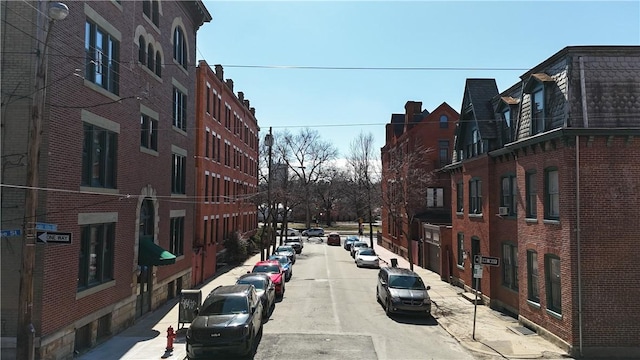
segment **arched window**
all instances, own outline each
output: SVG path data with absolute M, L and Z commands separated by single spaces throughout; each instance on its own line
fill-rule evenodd
M 176 27 L 174 31 L 174 35 L 173 40 L 174 44 L 174 59 L 186 69 L 187 67 L 187 60 L 186 41 L 184 33 L 180 27 Z
M 148 46 L 147 57 L 147 65 L 148 69 L 154 71 L 155 66 L 154 65 L 154 56 L 155 52 L 153 47 L 152 44 L 149 44 Z
M 145 50 L 146 52 L 146 43 L 143 36 L 140 36 L 139 39 L 139 62 L 143 64 L 147 63 L 146 62 L 146 55 Z
M 154 206 L 153 202 L 151 198 L 145 198 L 142 203 L 140 211 L 140 236 L 154 236 L 155 217 L 154 210 Z
M 162 60 L 160 52 L 156 52 L 155 65 L 155 74 L 159 77 L 161 77 Z

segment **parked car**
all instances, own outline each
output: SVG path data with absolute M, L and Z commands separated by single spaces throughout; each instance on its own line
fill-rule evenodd
M 279 261 L 285 273 L 285 281 L 289 281 L 291 279 L 292 275 L 293 265 L 289 257 L 283 254 L 274 254 L 269 257 L 268 260 L 275 260 Z
M 311 237 L 314 236 L 324 236 L 324 229 L 320 228 L 311 228 L 302 231 L 302 235 L 305 236 Z
M 327 245 L 335 245 L 340 246 L 341 244 L 341 238 L 339 234 L 340 233 L 334 232 L 330 232 L 327 239 Z
M 272 260 L 267 260 L 265 261 L 260 261 L 255 264 L 251 272 L 252 273 L 264 273 L 268 274 L 275 285 L 275 292 L 277 297 L 282 299 L 285 291 L 285 276 L 284 271 L 282 267 L 278 261 Z
M 384 267 L 379 270 L 377 283 L 376 294 L 377 299 L 382 305 L 388 315 L 398 312 L 409 312 L 413 313 L 418 312 L 424 313 L 430 316 L 431 308 L 431 301 L 428 292 L 431 286 L 425 286 L 420 276 L 410 269 L 395 267 Z
M 277 247 L 274 253 L 275 254 L 282 254 L 288 256 L 293 264 L 295 264 L 297 256 L 295 250 L 292 246 L 288 245 L 282 245 Z
M 304 247 L 303 243 L 299 236 L 295 236 L 297 237 L 290 237 L 284 240 L 284 245 L 290 246 L 295 250 L 296 254 L 301 254 L 302 250 Z
M 248 273 L 240 276 L 236 282 L 236 284 L 251 284 L 256 288 L 256 292 L 262 302 L 263 312 L 263 322 L 266 322 L 275 305 L 275 300 L 276 296 L 275 291 L 275 285 L 268 274 L 260 273 Z
M 282 229 L 279 230 L 279 234 L 283 235 L 285 234 L 288 236 L 300 236 L 300 232 L 298 230 L 294 229 L 288 228 L 285 233 Z
M 350 250 L 351 257 L 355 259 L 355 255 L 357 250 L 360 248 L 364 247 L 368 247 L 368 246 L 367 242 L 361 241 L 357 241 L 352 243 Z
M 346 238 L 343 246 L 345 250 L 350 251 L 351 246 L 353 242 L 358 241 L 360 241 L 358 236 L 354 235 L 348 235 Z
M 357 252 L 354 260 L 358 268 L 359 267 L 368 267 L 379 268 L 379 258 L 377 254 L 373 248 L 366 247 L 359 250 Z
M 249 284 L 220 286 L 210 292 L 199 309 L 194 310 L 195 316 L 186 333 L 186 350 L 188 359 L 203 358 L 209 359 L 215 357 L 219 352 L 234 353 L 245 356 L 250 354 L 254 349 L 255 341 L 259 339 L 262 331 L 263 313 L 261 300 L 257 294 L 254 286 Z

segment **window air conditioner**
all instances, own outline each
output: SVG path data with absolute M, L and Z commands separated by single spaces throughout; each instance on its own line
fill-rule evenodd
M 499 215 L 501 216 L 505 216 L 509 215 L 509 208 L 507 207 L 499 207 Z

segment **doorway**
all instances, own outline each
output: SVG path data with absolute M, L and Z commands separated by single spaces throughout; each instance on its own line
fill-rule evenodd
M 136 318 L 138 318 L 150 311 L 151 306 L 152 274 L 152 266 L 139 265 L 139 269 L 137 279 Z M 153 243 L 154 235 L 155 221 L 154 206 L 153 201 L 149 198 L 145 198 L 142 203 L 140 208 L 139 239 L 140 244 L 144 238 L 150 239 Z

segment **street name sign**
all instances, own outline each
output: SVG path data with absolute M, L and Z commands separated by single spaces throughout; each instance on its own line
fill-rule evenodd
M 57 228 L 57 224 L 43 223 L 37 222 L 35 226 L 36 230 L 47 231 L 52 231 L 54 232 L 58 230 Z
M 48 231 L 38 231 L 37 236 L 38 242 L 45 243 L 62 243 L 69 244 L 71 243 L 72 235 L 71 233 L 60 232 Z
M 4 237 L 20 236 L 22 233 L 21 229 L 15 229 L 13 230 L 1 230 L 1 236 Z

